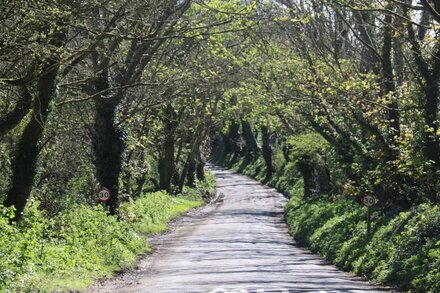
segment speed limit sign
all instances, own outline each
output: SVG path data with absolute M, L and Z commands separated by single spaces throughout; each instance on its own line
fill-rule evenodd
M 362 203 L 367 207 L 372 207 L 376 202 L 376 198 L 374 196 L 370 195 L 367 195 L 362 198 Z
M 110 190 L 108 188 L 104 187 L 98 191 L 98 199 L 102 202 L 108 202 L 106 201 L 110 200 L 111 194 Z

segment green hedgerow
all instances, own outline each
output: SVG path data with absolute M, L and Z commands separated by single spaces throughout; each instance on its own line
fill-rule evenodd
M 202 204 L 202 195 L 215 191 L 215 180 L 210 174 L 207 183 L 197 182 L 200 186 L 197 192 L 192 194 L 191 198 L 177 197 L 161 192 L 146 194 L 135 200 L 122 204 L 120 208 L 120 219 L 109 214 L 102 205 L 90 206 L 83 204 L 73 204 L 56 216 L 49 218 L 40 210 L 38 201 L 29 201 L 22 219 L 17 225 L 8 223 L 14 214 L 13 209 L 0 206 L 0 292 L 28 292 L 41 291 L 45 292 L 83 290 L 95 280 L 110 275 L 115 271 L 134 265 L 138 255 L 147 252 L 149 248 L 144 234 L 164 230 L 171 218 Z
M 397 284 L 403 290 L 415 290 L 419 292 L 438 292 L 440 280 L 439 266 L 440 262 L 440 211 L 438 205 L 421 204 L 406 212 L 372 213 L 372 236 L 370 240 L 366 239 L 365 208 L 348 200 L 335 202 L 318 199 L 306 202 L 292 199 L 286 210 L 286 216 L 291 233 L 296 240 L 309 246 L 315 251 L 342 268 L 351 270 L 360 275 L 364 275 L 383 283 Z

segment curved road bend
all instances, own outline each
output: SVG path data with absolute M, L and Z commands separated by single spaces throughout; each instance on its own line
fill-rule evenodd
M 173 231 L 152 241 L 155 252 L 142 261 L 136 271 L 126 273 L 120 277 L 92 287 L 90 292 L 143 292 L 154 293 L 227 292 L 254 293 L 278 292 L 282 293 L 293 292 L 384 292 L 390 290 L 375 287 L 335 268 L 327 264 L 319 257 L 303 249 L 297 247 L 288 233 L 288 229 L 283 219 L 283 208 L 286 202 L 284 196 L 252 179 L 220 168 L 212 168 L 217 178 L 217 189 L 225 198 L 192 213 L 182 219 Z

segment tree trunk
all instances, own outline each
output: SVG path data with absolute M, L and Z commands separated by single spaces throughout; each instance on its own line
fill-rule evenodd
M 306 160 L 302 160 L 298 162 L 297 163 L 297 167 L 298 169 L 301 173 L 303 177 L 304 181 L 304 198 L 306 199 L 310 197 L 312 195 L 316 193 L 316 187 L 314 175 L 314 168 L 312 164 Z
M 223 162 L 225 157 L 230 151 L 231 150 L 227 150 L 227 145 L 229 145 L 229 142 L 225 135 L 224 136 L 222 132 L 217 132 L 211 145 L 211 157 L 216 160 L 220 162 Z
M 249 122 L 245 121 L 246 120 L 241 120 L 242 127 L 243 131 L 243 137 L 246 143 L 246 156 L 247 160 L 251 161 L 258 156 L 259 152 L 259 148 L 256 140 Z
M 221 143 L 219 140 L 219 144 L 223 143 L 223 145 L 224 153 L 227 154 L 231 153 L 233 151 L 230 139 L 229 140 L 228 136 L 222 133 L 220 133 L 221 137 Z M 220 149 L 222 148 L 220 147 L 219 147 Z
M 55 82 L 59 67 L 57 64 L 57 59 L 53 59 L 45 64 L 44 69 L 46 73 L 38 79 L 37 88 L 38 94 L 34 101 L 33 108 L 33 114 L 29 122 L 24 129 L 15 154 L 12 166 L 12 182 L 5 201 L 4 205 L 8 207 L 15 206 L 15 216 L 13 220 L 18 221 L 21 217 L 27 201 L 30 195 L 34 181 L 39 151 L 39 143 L 43 135 L 44 128 L 50 111 L 50 103 L 55 95 Z
M 168 139 L 163 146 L 163 157 L 160 158 L 158 166 L 159 172 L 159 186 L 160 190 L 164 190 L 170 193 L 171 189 L 172 178 L 175 172 L 174 157 L 174 142 Z
M 175 131 L 178 125 L 176 118 L 176 114 L 171 104 L 168 104 L 165 110 L 164 125 L 165 123 L 165 138 L 163 143 L 161 155 L 158 166 L 160 179 L 160 189 L 169 192 L 171 191 L 171 184 L 175 171 Z
M 373 35 L 371 27 L 368 23 L 371 23 L 372 13 L 367 11 L 361 12 L 354 12 L 354 18 L 357 24 L 357 28 L 359 32 L 359 37 L 361 38 L 363 43 L 367 45 L 363 47 L 361 54 L 361 66 L 360 71 L 363 73 L 368 73 L 372 72 L 376 74 L 379 72 L 380 61 L 377 55 L 376 47 L 376 43 Z
M 114 215 L 116 214 L 119 202 L 119 177 L 121 172 L 122 158 L 125 145 L 124 136 L 122 132 L 115 123 L 116 103 L 109 98 L 101 97 L 95 100 L 95 109 L 96 107 L 94 130 L 93 142 L 95 157 L 96 174 L 101 188 L 105 187 L 109 189 L 111 193 L 111 198 L 106 204 L 109 206 L 110 214 Z
M 197 155 L 197 157 L 196 176 L 199 181 L 203 181 L 206 179 L 205 176 L 205 171 L 206 159 L 203 152 L 202 151 L 203 148 L 201 147 L 200 146 Z
M 242 149 L 240 143 L 240 135 L 239 131 L 240 129 L 240 125 L 234 121 L 232 121 L 227 137 L 229 140 L 229 147 L 234 155 L 233 163 L 234 162 L 235 162 L 238 157 L 238 156 L 242 154 Z
M 319 189 L 319 192 L 323 194 L 329 194 L 331 190 L 330 179 L 330 173 L 327 167 L 326 167 L 324 163 L 323 165 L 317 166 L 316 171 L 317 181 Z
M 184 165 L 179 181 L 179 192 L 182 192 L 183 188 L 185 184 L 185 180 L 188 180 L 187 185 L 194 187 L 194 179 L 196 168 L 196 158 L 195 160 L 197 154 L 200 150 L 200 145 L 203 139 L 204 135 L 204 125 L 200 122 L 196 129 L 192 140 L 189 154 L 186 162 Z
M 204 160 L 200 161 L 199 161 L 197 165 L 196 172 L 197 179 L 200 181 L 204 181 L 206 179 L 205 174 L 205 166 L 206 164 Z
M 438 193 L 438 186 L 439 180 L 438 178 L 440 170 L 440 149 L 439 138 L 437 134 L 439 127 L 437 119 L 439 88 L 437 82 L 434 81 L 426 85 L 425 93 L 424 114 L 425 123 L 428 129 L 423 132 L 423 142 L 424 140 L 423 152 L 425 157 L 430 163 L 428 167 L 429 193 L 429 199 L 434 203 L 438 201 L 437 195 Z
M 274 171 L 272 156 L 272 149 L 270 145 L 270 137 L 268 132 L 268 128 L 267 126 L 263 126 L 261 127 L 262 139 L 262 155 L 265 161 L 266 167 L 266 180 L 270 180 L 272 178 Z
M 187 172 L 187 186 L 192 187 L 192 188 L 195 187 L 195 183 L 196 167 L 196 161 L 194 156 L 191 156 L 189 160 Z

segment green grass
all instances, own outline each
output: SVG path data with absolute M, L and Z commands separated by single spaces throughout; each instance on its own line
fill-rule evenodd
M 95 279 L 91 277 L 86 277 L 82 275 L 77 276 L 65 276 L 61 278 L 56 278 L 49 276 L 44 277 L 41 284 L 38 286 L 41 291 L 48 292 L 73 292 L 71 291 L 77 292 L 84 291 Z
M 139 233 L 157 233 L 166 229 L 169 220 L 195 207 L 202 205 L 203 203 L 202 199 L 194 200 L 196 199 L 190 200 L 184 198 L 172 197 L 162 192 L 156 192 L 145 195 L 134 201 L 131 201 L 122 205 L 120 209 L 120 213 L 123 220 L 131 224 L 134 230 Z
M 0 206 L 0 292 L 62 292 L 81 291 L 98 279 L 110 276 L 116 271 L 134 266 L 140 255 L 147 253 L 149 248 L 146 238 L 147 234 L 160 232 L 166 229 L 169 221 L 193 208 L 203 204 L 203 198 L 215 191 L 215 178 L 209 173 L 206 182 L 197 182 L 197 187 L 193 189 L 186 188 L 182 195 L 172 196 L 163 192 L 146 193 L 139 198 L 122 204 L 120 208 L 120 219 L 109 215 L 102 206 L 73 205 L 54 217 L 49 219 L 38 207 L 38 201 L 29 202 L 22 221 L 18 224 L 9 225 L 8 220 L 12 215 L 12 210 Z

